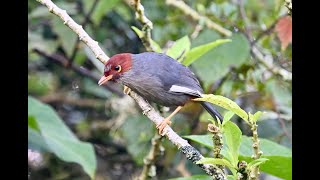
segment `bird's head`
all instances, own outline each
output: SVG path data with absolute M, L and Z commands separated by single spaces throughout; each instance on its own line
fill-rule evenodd
M 109 59 L 105 65 L 104 70 L 104 74 L 99 81 L 98 84 L 101 85 L 105 83 L 110 80 L 113 81 L 115 81 L 119 79 L 120 78 L 122 74 L 130 70 L 132 66 L 132 62 L 131 55 L 130 53 L 120 53 L 122 54 L 117 54 L 113 56 Z

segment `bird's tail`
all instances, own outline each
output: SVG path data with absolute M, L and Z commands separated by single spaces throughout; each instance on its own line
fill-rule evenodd
M 211 103 L 202 101 L 201 104 L 208 112 L 212 117 L 216 119 L 218 117 L 221 123 L 222 123 L 223 119 L 222 115 L 217 111 Z

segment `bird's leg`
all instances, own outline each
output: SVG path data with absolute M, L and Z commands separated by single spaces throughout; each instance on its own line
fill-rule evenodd
M 167 126 L 165 125 L 171 125 L 172 122 L 169 120 L 177 113 L 178 113 L 179 110 L 181 110 L 182 106 L 178 106 L 175 110 L 174 112 L 173 112 L 159 124 L 156 126 L 159 131 L 159 134 L 162 134 L 163 129 Z
M 123 89 L 124 94 L 128 94 L 127 95 L 131 92 L 131 89 L 128 87 L 124 85 L 124 91 Z

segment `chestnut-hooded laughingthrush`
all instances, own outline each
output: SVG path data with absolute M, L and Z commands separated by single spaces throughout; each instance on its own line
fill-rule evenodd
M 152 52 L 146 52 L 138 54 L 123 53 L 112 56 L 105 65 L 104 74 L 97 84 L 101 85 L 110 80 L 113 81 L 118 82 L 124 85 L 127 92 L 131 89 L 148 101 L 154 102 L 167 107 L 178 106 L 175 111 L 161 122 L 161 124 L 157 125 L 160 135 L 167 124 L 171 124 L 170 119 L 188 102 L 195 98 L 202 97 L 203 90 L 193 72 L 187 67 L 165 54 Z M 201 105 L 207 110 L 212 117 L 216 118 L 216 115 L 222 123 L 223 119 L 219 112 L 213 107 L 213 105 L 207 102 L 201 101 Z

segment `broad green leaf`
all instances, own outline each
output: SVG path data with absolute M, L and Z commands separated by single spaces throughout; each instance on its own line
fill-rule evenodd
M 264 158 L 260 158 L 255 160 L 254 160 L 249 163 L 247 167 L 250 169 L 263 163 L 264 163 L 270 159 Z
M 262 158 L 266 158 L 270 160 L 260 165 L 260 170 L 262 171 L 273 175 L 284 179 L 291 179 L 292 177 L 292 151 L 286 147 L 283 146 L 269 140 L 261 138 L 259 138 L 260 142 L 260 149 L 263 153 L 261 157 Z M 242 141 L 240 148 L 240 155 L 242 155 L 238 158 L 241 160 L 245 160 L 245 161 L 249 162 L 253 159 L 251 157 L 253 153 L 251 137 L 243 136 Z
M 204 82 L 204 86 L 206 87 L 225 76 L 226 74 L 230 72 L 230 67 L 235 67 L 235 68 L 239 67 L 244 63 L 249 60 L 250 50 L 250 46 L 249 42 L 246 37 L 242 34 L 238 33 L 234 33 L 231 37 L 232 42 L 223 44 L 209 51 L 205 54 L 196 60 L 192 65 L 200 79 Z M 213 30 L 206 29 L 201 32 L 197 38 L 192 41 L 192 47 L 196 47 L 200 45 L 214 41 L 222 37 Z
M 167 180 L 212 180 L 212 176 L 204 175 L 194 175 L 189 177 L 185 177 L 173 178 Z
M 196 47 L 191 49 L 186 55 L 186 57 L 184 61 L 181 63 L 184 64 L 186 66 L 188 66 L 194 62 L 196 60 L 209 51 L 214 48 L 220 45 L 232 41 L 229 39 L 220 39 L 213 42 L 199 46 Z
M 288 148 L 267 139 L 261 138 L 259 138 L 260 142 L 260 146 L 262 151 L 263 151 L 263 156 L 282 156 L 291 157 L 292 155 L 292 151 Z M 242 137 L 242 142 L 240 148 L 240 154 L 243 156 L 247 156 L 251 157 L 251 156 L 253 153 L 252 145 L 252 141 L 251 137 L 245 136 Z
M 151 39 L 151 45 L 155 48 L 155 52 L 161 53 L 162 51 L 161 47 L 154 41 Z M 142 38 L 143 34 L 141 30 L 140 30 L 136 27 L 135 26 L 131 26 L 131 27 L 135 32 L 138 36 L 140 38 Z
M 65 25 L 64 24 L 62 20 L 58 17 L 53 17 L 52 22 L 53 22 L 52 26 L 52 30 L 58 35 L 59 39 L 59 41 L 61 44 L 68 57 L 70 57 L 72 54 L 74 47 L 75 42 L 76 42 L 78 37 L 70 28 Z
M 237 167 L 232 165 L 229 161 L 225 159 L 211 158 L 204 158 L 196 162 L 196 164 L 210 164 L 214 165 L 216 164 L 226 166 L 230 168 L 232 168 L 236 169 Z
M 35 130 L 29 127 L 28 128 L 28 148 L 31 149 L 35 150 L 42 151 L 50 152 L 50 148 L 47 145 L 45 141 L 38 131 Z
M 242 133 L 238 126 L 232 122 L 231 121 L 227 121 L 229 122 L 225 123 L 224 128 L 223 127 L 224 132 L 223 134 L 225 138 L 226 143 L 228 147 L 229 151 L 226 151 L 230 153 L 231 157 L 230 156 L 231 160 L 233 166 L 237 166 L 238 161 L 239 151 L 241 141 Z
M 61 159 L 68 162 L 74 162 L 80 164 L 83 168 L 86 173 L 93 179 L 96 169 L 96 162 L 94 150 L 91 144 L 82 142 L 78 140 L 76 136 L 70 131 L 53 109 L 49 106 L 29 96 L 28 99 L 28 117 L 33 117 L 36 121 L 40 131 L 40 133 L 48 147 L 51 151 Z
M 227 122 L 231 120 L 231 119 L 235 113 L 231 111 L 229 111 L 224 115 L 222 125 L 223 125 Z
M 213 144 L 212 135 L 208 134 L 209 135 L 191 135 L 183 136 L 184 138 L 189 139 L 196 142 L 209 148 L 213 148 Z
M 260 169 L 262 171 L 284 179 L 292 179 L 292 151 L 286 147 L 283 146 L 264 138 L 259 138 L 260 142 L 260 150 L 264 152 L 261 158 L 265 158 L 270 159 L 263 164 L 261 164 Z M 253 155 L 252 142 L 251 137 L 246 136 L 242 136 L 242 139 L 239 151 L 239 161 L 244 160 L 248 162 L 252 161 L 251 155 Z M 205 146 L 211 149 L 213 148 L 212 135 L 192 135 L 188 136 L 183 136 L 186 138 L 196 142 Z M 222 150 L 222 154 L 225 155 L 223 150 L 227 147 L 224 146 Z
M 236 179 L 234 175 L 227 175 L 227 179 L 229 180 L 233 180 Z
M 187 53 L 190 49 L 191 45 L 191 43 L 188 37 L 189 36 L 185 36 L 175 42 L 167 51 L 166 54 L 174 59 L 178 60 L 177 59 L 179 56 L 181 60 L 183 58 Z
M 93 10 L 92 18 L 91 18 L 95 25 L 99 25 L 102 18 L 104 16 L 111 10 L 116 6 L 119 1 L 120 0 L 100 0 L 96 6 L 94 12 Z M 90 7 L 91 9 L 91 6 Z
M 247 122 L 248 118 L 248 116 L 246 112 L 239 107 L 236 103 L 229 99 L 225 97 L 219 95 L 207 94 L 203 94 L 203 97 L 201 98 L 197 98 L 193 100 L 198 101 L 206 101 L 211 103 L 222 107 L 233 112 L 243 119 Z

